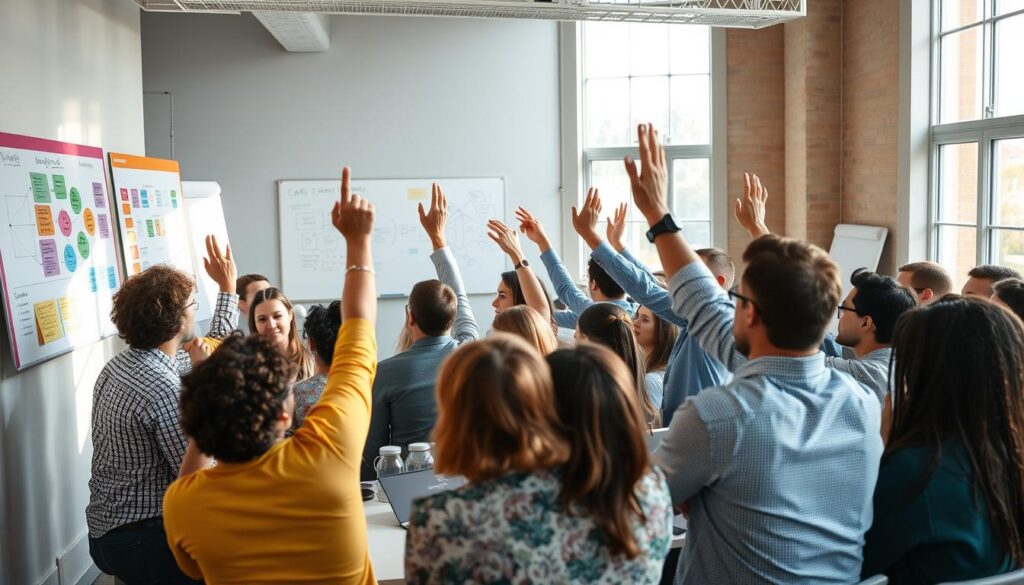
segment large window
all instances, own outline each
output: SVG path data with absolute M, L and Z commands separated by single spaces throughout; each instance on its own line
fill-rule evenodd
M 663 137 L 669 166 L 669 194 L 671 207 L 687 238 L 696 246 L 710 246 L 712 241 L 712 187 L 711 37 L 709 26 L 587 22 L 582 25 L 583 172 L 586 185 L 599 187 L 608 215 L 621 202 L 631 201 L 629 182 L 622 162 L 625 155 L 637 157 L 636 124 L 652 122 Z M 657 251 L 644 238 L 647 226 L 641 214 L 631 205 L 625 240 L 626 246 L 652 269 L 660 267 Z
M 931 244 L 932 257 L 949 269 L 958 287 L 966 280 L 966 272 L 974 265 L 988 263 L 1007 265 L 1024 273 L 1024 77 L 1020 73 L 1020 60 L 1024 53 L 1024 0 L 934 0 L 933 7 L 933 88 Z

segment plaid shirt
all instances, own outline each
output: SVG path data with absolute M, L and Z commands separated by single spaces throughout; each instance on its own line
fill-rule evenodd
M 94 449 L 90 482 L 90 499 L 86 512 L 90 536 L 96 538 L 120 526 L 141 520 L 161 516 L 163 495 L 166 489 L 176 478 L 188 441 L 179 423 L 179 398 L 182 376 L 191 371 L 191 362 L 187 352 L 179 350 L 173 359 L 158 349 L 140 349 L 129 347 L 109 361 L 96 380 L 92 416 L 92 437 Z M 208 336 L 222 339 L 234 330 L 238 315 L 237 294 L 219 293 Z

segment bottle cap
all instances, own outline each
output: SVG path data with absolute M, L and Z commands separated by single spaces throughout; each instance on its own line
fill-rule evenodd
M 409 452 L 425 452 L 430 450 L 430 446 L 429 443 L 421 442 L 416 443 L 411 443 L 408 447 Z
M 401 448 L 398 446 L 393 446 L 389 445 L 380 447 L 379 454 L 383 456 L 388 455 L 401 455 Z

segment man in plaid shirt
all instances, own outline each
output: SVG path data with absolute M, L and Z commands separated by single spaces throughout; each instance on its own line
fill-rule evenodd
M 92 435 L 94 447 L 89 503 L 86 510 L 90 541 L 90 553 L 98 568 L 128 583 L 193 583 L 178 568 L 167 544 L 162 523 L 162 501 L 165 490 L 182 472 L 187 473 L 210 462 L 190 445 L 179 423 L 179 397 L 182 376 L 207 354 L 202 343 L 195 335 L 196 287 L 193 277 L 167 265 L 156 265 L 127 280 L 115 295 L 111 318 L 128 347 L 106 364 L 96 383 L 93 402 Z M 206 272 L 220 287 L 208 336 L 220 339 L 234 331 L 239 314 L 235 289 L 236 269 L 229 246 L 224 254 L 213 237 L 207 236 Z

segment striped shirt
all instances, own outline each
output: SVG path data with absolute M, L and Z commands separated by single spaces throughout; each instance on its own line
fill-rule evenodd
M 179 423 L 179 398 L 182 376 L 191 371 L 189 353 L 179 350 L 173 359 L 158 349 L 141 349 L 129 347 L 108 362 L 97 379 L 93 398 L 92 427 L 93 452 L 89 502 L 86 513 L 90 537 L 97 538 L 117 527 L 141 520 L 161 516 L 163 496 L 166 489 L 176 478 L 188 441 Z M 223 338 L 234 330 L 238 314 L 236 294 L 219 293 L 208 337 Z

